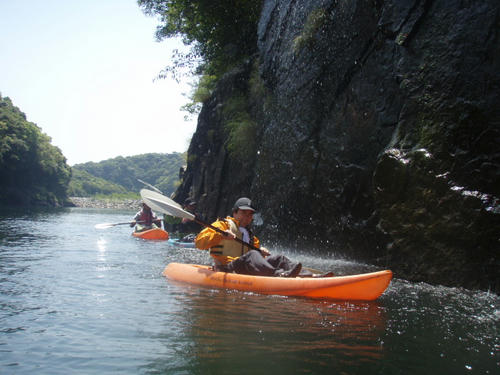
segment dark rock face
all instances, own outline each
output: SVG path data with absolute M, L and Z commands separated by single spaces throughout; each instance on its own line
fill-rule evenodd
M 258 31 L 258 71 L 251 62 L 225 78 L 211 101 L 205 104 L 189 151 L 190 157 L 202 159 L 189 163 L 179 195 L 193 194 L 202 198 L 201 210 L 209 216 L 226 214 L 235 198 L 250 194 L 260 207 L 265 222 L 260 235 L 290 245 L 313 247 L 341 253 L 394 269 L 397 277 L 443 284 L 500 291 L 500 34 L 500 4 L 495 0 L 479 2 L 406 0 L 382 1 L 314 1 L 270 0 L 265 2 Z M 249 110 L 258 125 L 255 153 L 244 162 L 233 160 L 225 148 L 227 140 L 219 110 L 236 90 L 245 95 Z
M 251 66 L 249 62 L 240 68 L 231 71 L 222 78 L 212 96 L 204 105 L 199 115 L 197 129 L 192 138 L 188 151 L 188 164 L 183 176 L 182 184 L 176 192 L 174 199 L 181 203 L 188 197 L 195 198 L 201 217 L 211 222 L 218 217 L 224 217 L 230 213 L 232 205 L 240 196 L 249 195 L 253 177 L 253 154 L 250 158 L 250 161 L 233 158 L 227 148 L 227 131 L 224 125 L 227 121 L 228 114 L 225 110 L 227 102 L 232 98 L 246 95 Z
M 498 201 L 493 195 L 470 190 L 462 186 L 458 186 L 450 178 L 451 172 L 440 173 L 442 166 L 441 162 L 423 149 L 409 151 L 404 153 L 396 149 L 386 150 L 379 160 L 374 177 L 376 191 L 374 192 L 380 219 L 379 227 L 390 235 L 391 241 L 388 245 L 388 254 L 390 261 L 405 278 L 417 280 L 428 280 L 434 283 L 449 285 L 464 285 L 470 288 L 480 288 L 498 290 L 498 232 L 500 227 Z

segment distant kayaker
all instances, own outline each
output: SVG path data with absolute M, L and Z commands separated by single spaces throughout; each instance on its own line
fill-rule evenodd
M 136 226 L 135 230 L 138 232 L 154 228 L 161 227 L 161 221 L 146 203 L 142 203 L 142 208 L 135 216 L 133 220 L 130 225 L 132 227 Z
M 256 210 L 249 198 L 243 197 L 236 201 L 232 210 L 232 217 L 228 216 L 223 220 L 218 220 L 211 225 L 225 231 L 225 236 L 208 227 L 201 231 L 195 239 L 196 247 L 203 250 L 209 250 L 211 255 L 214 259 L 215 264 L 214 268 L 218 271 L 231 272 L 242 274 L 264 276 L 296 277 L 300 272 L 302 267 L 301 263 L 296 263 L 282 255 L 275 255 L 271 256 L 268 250 L 260 245 L 259 239 L 253 235 L 249 228 Z M 260 251 L 252 249 L 239 242 L 235 241 L 235 237 L 260 249 Z

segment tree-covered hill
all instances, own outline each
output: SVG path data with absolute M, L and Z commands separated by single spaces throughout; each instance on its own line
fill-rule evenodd
M 73 168 L 73 172 L 68 191 L 68 195 L 71 197 L 87 197 L 97 195 L 103 195 L 124 194 L 128 192 L 127 189 L 120 185 L 108 181 L 102 178 L 97 177 L 83 170 Z
M 51 138 L 42 132 L 40 128 L 34 123 L 27 121 L 26 115 L 13 105 L 11 98 L 0 96 L 0 206 L 17 206 L 40 205 L 58 206 L 64 204 L 67 199 L 67 189 L 71 174 L 71 169 L 66 163 L 66 159 L 59 148 L 51 144 Z
M 152 153 L 126 157 L 118 157 L 95 163 L 91 162 L 79 164 L 73 166 L 73 178 L 70 184 L 69 193 L 70 196 L 91 196 L 97 194 L 108 194 L 132 192 L 138 193 L 140 189 L 146 187 L 138 179 L 142 180 L 155 186 L 167 195 L 171 194 L 177 187 L 180 184 L 179 171 L 186 164 L 185 153 L 174 153 L 170 154 Z

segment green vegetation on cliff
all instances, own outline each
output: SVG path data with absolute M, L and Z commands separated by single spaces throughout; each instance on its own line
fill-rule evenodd
M 126 194 L 132 192 L 137 193 L 146 186 L 137 180 L 140 179 L 155 186 L 169 196 L 176 189 L 179 183 L 179 171 L 185 164 L 185 153 L 162 154 L 158 153 L 145 154 L 127 157 L 118 157 L 102 161 L 97 163 L 93 162 L 73 165 L 73 177 L 70 184 L 69 191 L 69 196 L 79 196 L 84 197 L 98 195 Z
M 156 36 L 158 40 L 174 37 L 181 36 L 185 44 L 191 46 L 191 51 L 186 54 L 177 53 L 171 58 L 171 63 L 159 75 L 159 79 L 170 75 L 177 79 L 184 74 L 199 76 L 190 96 L 191 102 L 181 108 L 191 115 L 198 113 L 203 102 L 210 97 L 215 87 L 215 83 L 220 79 L 222 75 L 239 64 L 243 61 L 257 52 L 257 28 L 263 1 L 259 0 L 248 1 L 244 0 L 221 0 L 217 1 L 207 0 L 139 0 L 138 3 L 145 14 L 159 17 L 160 23 L 157 28 Z
M 71 175 L 71 169 L 66 163 L 66 159 L 58 148 L 51 144 L 51 138 L 42 132 L 40 128 L 34 123 L 27 121 L 25 114 L 15 107 L 10 98 L 0 96 L 0 204 L 16 206 L 35 205 L 48 205 L 52 206 L 62 205 L 67 199 L 66 191 Z
M 160 78 L 170 75 L 177 79 L 186 68 L 189 74 L 199 75 L 190 97 L 191 102 L 181 108 L 192 115 L 199 112 L 203 103 L 212 96 L 213 91 L 223 75 L 233 69 L 239 69 L 250 61 L 257 51 L 257 31 L 263 0 L 247 1 L 221 0 L 216 2 L 208 0 L 138 0 L 139 5 L 146 15 L 159 16 L 159 23 L 156 34 L 158 40 L 172 37 L 181 36 L 185 44 L 191 46 L 191 52 L 185 55 L 178 54 L 173 58 L 170 66 L 160 73 Z M 223 107 L 224 126 L 227 136 L 227 147 L 232 156 L 243 162 L 253 152 L 258 131 L 257 123 L 250 114 L 248 91 L 245 86 L 234 90 L 234 96 Z
M 166 68 L 165 73 L 175 73 L 177 68 L 190 67 L 196 68 L 200 58 L 203 62 L 198 72 L 205 74 L 214 74 L 219 76 L 238 61 L 253 54 L 257 48 L 257 27 L 263 0 L 257 0 L 249 1 L 243 0 L 139 0 L 138 4 L 145 13 L 152 16 L 159 16 L 160 22 L 156 34 L 158 41 L 169 37 L 182 36 L 184 43 L 192 46 L 192 53 L 173 59 L 174 66 Z

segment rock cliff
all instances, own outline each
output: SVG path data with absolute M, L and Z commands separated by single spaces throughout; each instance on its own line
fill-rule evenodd
M 265 239 L 324 252 L 341 254 L 393 269 L 397 277 L 449 285 L 500 291 L 500 38 L 500 5 L 497 0 L 479 2 L 444 0 L 351 1 L 269 0 L 264 3 L 258 30 L 258 54 L 224 76 L 210 99 L 204 103 L 188 153 L 188 164 L 183 181 L 176 194 L 179 200 L 192 195 L 199 203 L 199 210 L 209 219 L 227 214 L 235 198 L 250 195 L 259 206 L 264 222 L 258 233 Z

